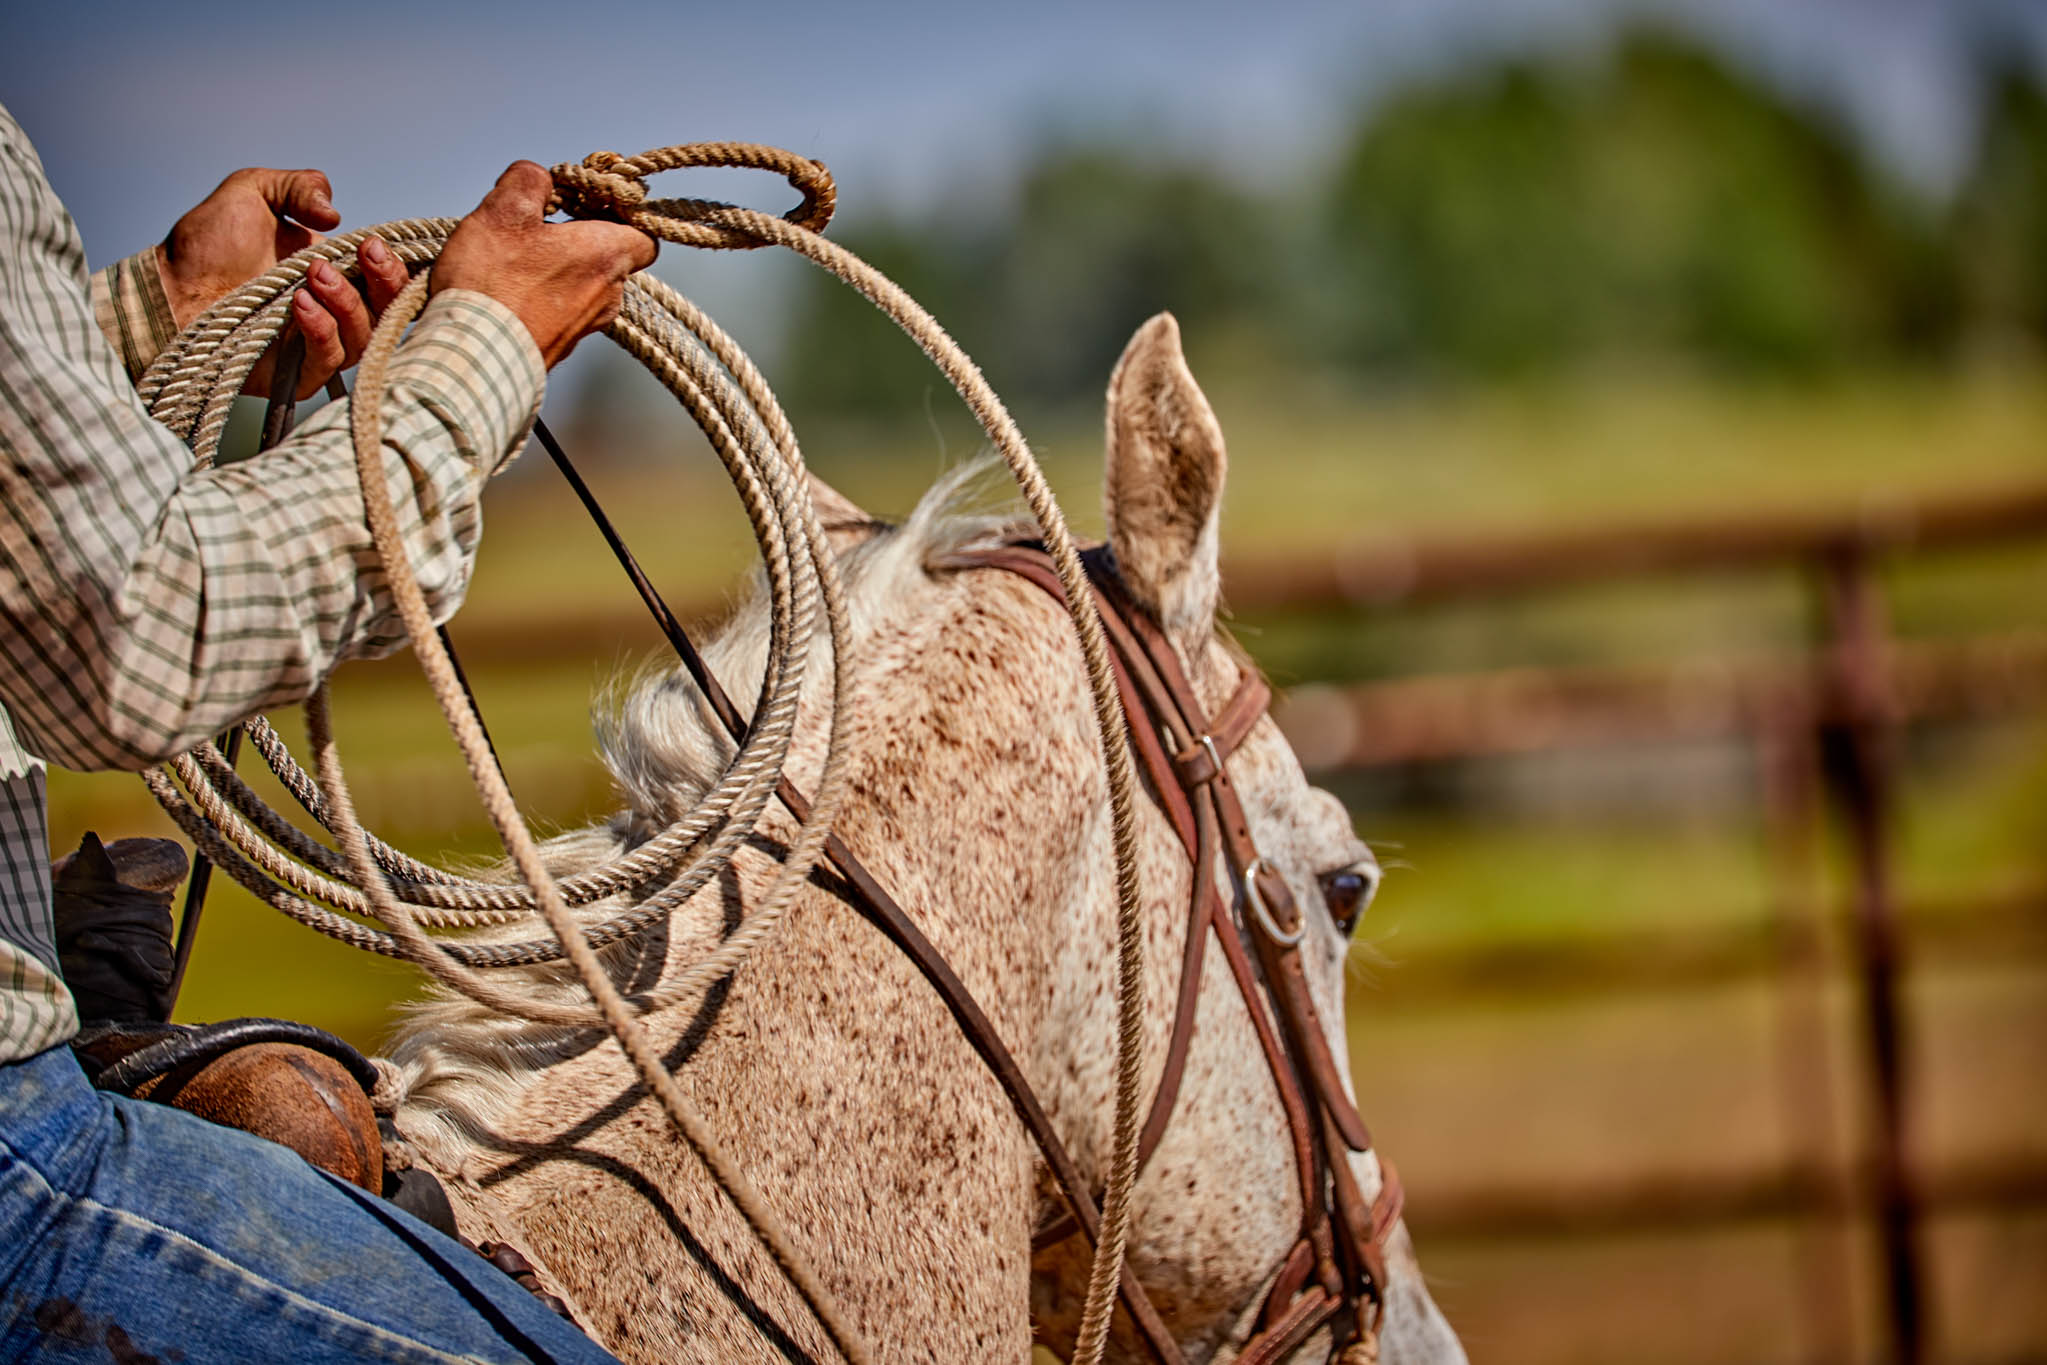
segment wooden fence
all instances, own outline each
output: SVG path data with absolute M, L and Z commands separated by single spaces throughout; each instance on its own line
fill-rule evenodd
M 1762 760 L 1764 807 L 1782 874 L 1784 912 L 1767 932 L 1485 951 L 1403 968 L 1402 993 L 1533 979 L 1564 989 L 1751 976 L 1777 968 L 1816 992 L 1826 971 L 1820 915 L 1804 876 L 1816 830 L 1830 816 L 1846 830 L 1853 855 L 1850 937 L 1869 1124 L 1862 1169 L 1845 1171 L 1806 1159 L 1758 1174 L 1677 1181 L 1662 1178 L 1594 1190 L 1482 1190 L 1431 1205 L 1436 1228 L 1500 1237 L 1684 1227 L 1759 1216 L 1872 1217 L 1878 1227 L 1891 1359 L 1917 1365 L 1927 1357 L 1922 1219 L 1925 1209 L 2047 1204 L 2047 1163 L 2035 1160 L 1926 1172 L 1912 1162 L 1905 1119 L 1910 1086 L 1899 985 L 1902 923 L 1891 874 L 1899 739 L 1911 723 L 2011 714 L 2047 699 L 2047 621 L 1998 635 L 1902 642 L 1890 632 L 1878 568 L 1896 558 L 2047 539 L 2047 486 L 2030 484 L 1935 500 L 1877 502 L 1819 513 L 1704 517 L 1548 535 L 1376 543 L 1332 556 L 1228 562 L 1224 581 L 1240 618 L 1319 610 L 1382 618 L 1486 599 L 1531 598 L 1587 586 L 1699 575 L 1801 574 L 1816 604 L 1812 637 L 1789 657 L 1625 667 L 1500 669 L 1297 690 L 1278 710 L 1282 725 L 1303 723 L 1302 706 L 1342 709 L 1344 745 L 1332 753 L 1303 738 L 1310 765 L 1357 772 L 1581 747 L 1735 739 L 1753 744 Z M 2047 885 L 1973 904 L 1939 908 L 1944 936 L 1997 953 L 2047 944 Z M 549 625 L 549 638 L 564 650 L 610 650 L 645 627 L 638 616 L 596 613 Z M 513 663 L 530 656 L 530 626 L 457 626 L 465 658 Z M 1786 1074 L 1815 1079 L 1824 1040 L 1785 1029 Z M 1843 1288 L 1838 1269 L 1813 1276 L 1806 1299 L 1839 1322 L 1839 1309 L 1816 1301 Z M 1831 1122 L 1809 1085 L 1810 1125 Z
M 1922 1218 L 1926 1207 L 2047 1202 L 2047 1166 L 2037 1161 L 1928 1173 L 1914 1167 L 1907 1134 L 1906 1014 L 1899 993 L 1901 920 L 1891 877 L 1898 750 L 1902 729 L 1918 719 L 1974 717 L 2038 705 L 2047 692 L 2047 629 L 1932 643 L 1894 640 L 1876 568 L 1892 558 L 2047 537 L 2047 487 L 2032 485 L 1933 501 L 1871 504 L 1850 512 L 1686 520 L 1555 535 L 1422 543 L 1388 542 L 1311 560 L 1234 563 L 1227 572 L 1232 602 L 1244 617 L 1312 609 L 1384 614 L 1666 575 L 1801 573 L 1818 607 L 1808 648 L 1791 657 L 1702 666 L 1555 669 L 1511 668 L 1481 674 L 1411 677 L 1305 692 L 1294 706 L 1343 711 L 1339 749 L 1301 742 L 1325 768 L 1359 770 L 1536 752 L 1575 745 L 1747 738 L 1761 754 L 1768 821 L 1783 864 L 1795 864 L 1829 813 L 1846 829 L 1852 854 L 1851 942 L 1870 1121 L 1864 1171 L 1846 1173 L 1807 1163 L 1752 1178 L 1654 1182 L 1597 1191 L 1496 1191 L 1433 1209 L 1437 1225 L 1501 1236 L 1674 1226 L 1765 1214 L 1872 1216 L 1878 1228 L 1891 1359 L 1917 1365 L 1927 1356 Z M 1790 907 L 1768 942 L 1626 943 L 1450 963 L 1444 972 L 1570 981 L 1607 973 L 1751 971 L 1767 957 L 1802 968 L 1813 983 L 1823 971 L 1819 914 L 1806 892 L 1787 884 Z M 2047 919 L 2047 886 L 2002 903 L 1965 907 L 1950 922 L 2032 942 Z M 1809 1077 L 1820 1040 L 1790 1035 L 1782 1041 Z

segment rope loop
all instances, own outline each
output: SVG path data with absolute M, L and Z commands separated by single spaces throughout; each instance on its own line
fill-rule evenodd
M 751 722 L 713 788 L 640 848 L 557 882 L 519 812 L 412 574 L 383 467 L 382 392 L 397 343 L 432 288 L 423 270 L 385 312 L 362 359 L 350 414 L 367 523 L 387 587 L 522 886 L 463 878 L 409 859 L 362 828 L 340 766 L 324 687 L 305 706 L 314 772 L 306 774 L 261 721 L 246 726 L 255 747 L 304 811 L 336 841 L 331 849 L 272 810 L 210 749 L 143 776 L 152 793 L 209 858 L 264 902 L 343 943 L 408 959 L 450 988 L 510 1017 L 609 1030 L 680 1134 L 744 1216 L 847 1361 L 862 1365 L 874 1359 L 782 1218 L 718 1144 L 639 1023 L 639 1015 L 700 996 L 774 935 L 820 856 L 848 785 L 852 639 L 837 561 L 810 500 L 806 467 L 784 411 L 745 352 L 691 302 L 644 271 L 630 280 L 609 335 L 661 381 L 704 431 L 752 519 L 766 572 L 771 638 Z M 1134 771 L 1107 645 L 1081 560 L 1049 485 L 1016 425 L 975 364 L 907 292 L 820 232 L 834 209 L 837 189 L 824 165 L 772 146 L 693 142 L 626 157 L 604 151 L 554 169 L 553 210 L 623 222 L 677 244 L 718 250 L 783 245 L 852 286 L 905 331 L 953 384 L 1016 479 L 1056 566 L 1084 664 L 1110 793 L 1117 890 L 1117 1050 L 1113 1152 L 1074 1363 L 1099 1365 L 1106 1348 L 1136 1178 L 1144 1019 L 1144 945 Z M 422 218 L 364 228 L 308 247 L 215 305 L 159 356 L 137 386 L 151 413 L 210 461 L 245 376 L 287 323 L 291 294 L 317 259 L 359 275 L 354 249 L 373 232 L 413 268 L 434 261 L 456 222 Z M 686 910 L 760 826 L 790 752 L 813 643 L 829 646 L 825 757 L 810 811 L 786 837 L 787 854 L 738 928 L 638 995 L 624 998 L 597 955 L 601 948 Z M 767 170 L 784 176 L 803 201 L 781 217 L 713 201 L 646 198 L 648 175 L 700 165 Z M 539 920 L 547 940 L 478 942 L 467 932 Z M 486 969 L 561 965 L 501 986 Z M 558 986 L 580 980 L 590 1003 L 564 998 Z
M 655 173 L 686 168 L 715 167 L 763 170 L 781 175 L 801 196 L 801 203 L 781 217 L 781 221 L 812 233 L 822 233 L 835 211 L 837 190 L 829 170 L 822 163 L 776 147 L 750 143 L 706 142 L 671 145 L 628 157 L 609 151 L 595 151 L 579 163 L 560 163 L 551 169 L 557 187 L 549 208 L 575 218 L 600 218 L 626 223 L 663 240 L 706 249 L 748 250 L 776 244 L 777 239 L 751 229 L 732 215 L 749 216 L 747 211 L 723 201 L 689 198 L 648 199 L 645 180 Z

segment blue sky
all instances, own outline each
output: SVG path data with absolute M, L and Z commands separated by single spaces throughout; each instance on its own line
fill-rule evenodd
M 1973 137 L 1972 37 L 1987 24 L 2036 58 L 2047 48 L 2047 4 L 2026 0 L 1198 0 L 1153 4 L 1039 0 L 1027 6 L 792 0 L 772 8 L 579 0 L 504 0 L 484 9 L 374 0 L 293 10 L 203 1 L 19 6 L 0 46 L 0 95 L 35 141 L 97 264 L 150 242 L 228 170 L 244 164 L 315 165 L 331 173 L 347 224 L 465 211 L 514 156 L 549 161 L 711 137 L 777 142 L 827 161 L 840 179 L 845 214 L 973 200 L 1042 137 L 1120 127 L 1140 152 L 1213 158 L 1247 179 L 1283 183 L 1317 162 L 1360 107 L 1401 83 L 1488 52 L 1541 47 L 1595 52 L 1621 14 L 1659 13 L 1709 38 L 1787 90 L 1838 111 L 1901 174 L 1937 193 L 1957 174 Z M 794 267 L 787 264 L 680 261 L 671 250 L 660 267 L 748 338 L 747 320 Z M 665 186 L 785 208 L 788 193 L 761 179 L 731 175 Z
M 503 0 L 488 9 L 386 2 L 309 7 L 295 20 L 284 7 L 159 3 L 21 6 L 0 49 L 0 98 L 28 127 L 97 260 L 148 241 L 225 171 L 243 163 L 316 164 L 330 171 L 351 221 L 463 210 L 514 155 L 543 161 L 716 136 L 778 142 L 824 159 L 840 174 L 849 206 L 926 202 L 950 184 L 990 176 L 1047 131 L 1127 123 L 1160 148 L 1211 150 L 1252 176 L 1286 176 L 1317 155 L 1360 102 L 1397 81 L 1487 48 L 1596 45 L 1619 11 L 1664 11 L 1717 39 L 1786 86 L 1841 108 L 1891 161 L 1936 188 L 1952 173 L 1971 132 L 1964 39 L 1972 17 L 1994 15 L 2038 49 L 2047 30 L 2047 5 L 1995 0 L 1379 0 L 1124 5 L 1045 0 L 1025 6 L 787 3 L 774 8 Z

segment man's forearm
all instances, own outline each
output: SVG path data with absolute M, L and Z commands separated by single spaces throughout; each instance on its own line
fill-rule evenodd
M 37 618 L 0 650 L 0 692 L 31 749 L 72 767 L 137 767 L 176 754 L 246 714 L 301 698 L 341 659 L 386 653 L 403 640 L 365 525 L 345 403 L 317 413 L 291 440 L 250 462 L 172 477 L 138 466 L 121 478 L 89 460 L 62 470 L 12 470 L 5 478 L 44 510 L 25 531 L 36 552 L 19 558 L 0 584 L 0 606 L 11 619 Z M 385 463 L 411 562 L 438 618 L 452 613 L 464 593 L 480 528 L 480 485 L 530 425 L 544 378 L 524 327 L 480 294 L 454 293 L 437 298 L 392 366 L 385 402 Z M 152 506 L 156 514 L 96 546 L 80 531 L 119 509 L 138 522 Z
M 251 463 L 195 474 L 185 446 L 146 415 L 93 317 L 76 233 L 17 124 L 0 113 L 0 487 L 0 697 L 26 744 L 50 760 L 76 767 L 136 767 L 177 752 L 255 708 L 301 697 L 337 660 L 390 647 L 399 634 L 368 544 L 343 405 L 318 415 L 291 441 Z M 482 480 L 520 439 L 537 406 L 545 375 L 529 331 L 509 310 L 483 296 L 455 289 L 435 298 L 392 366 L 384 462 L 406 527 L 407 549 L 439 614 L 458 604 L 479 530 L 477 499 Z

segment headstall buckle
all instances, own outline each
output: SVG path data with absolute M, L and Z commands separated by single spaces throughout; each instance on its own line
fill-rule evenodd
M 1257 874 L 1267 866 L 1262 856 L 1255 856 L 1244 870 L 1242 878 L 1246 898 L 1260 930 L 1278 946 L 1289 948 L 1299 945 L 1306 933 L 1306 918 L 1290 933 L 1284 931 L 1275 920 L 1263 894 L 1257 886 Z

